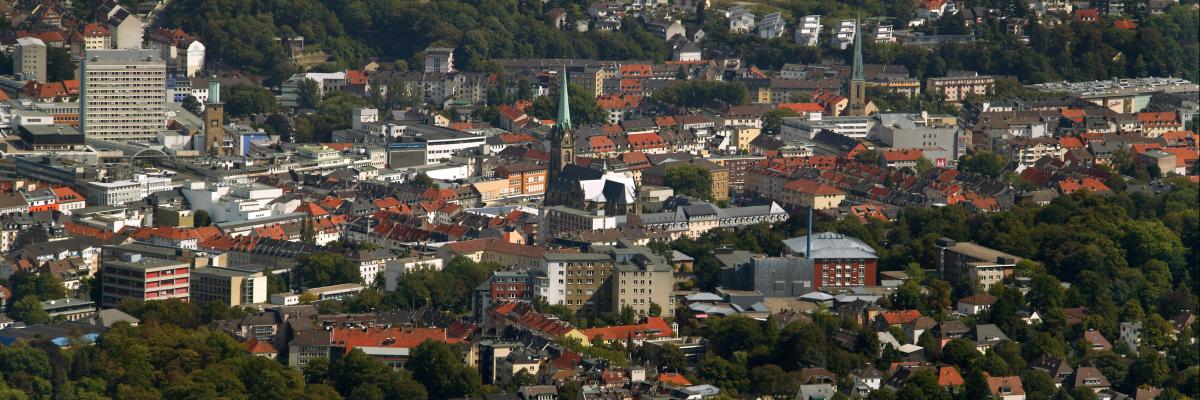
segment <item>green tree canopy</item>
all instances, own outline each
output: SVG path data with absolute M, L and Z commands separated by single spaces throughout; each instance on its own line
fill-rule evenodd
M 680 163 L 668 166 L 666 172 L 664 179 L 666 186 L 672 188 L 677 195 L 683 195 L 704 200 L 710 200 L 713 198 L 712 187 L 712 178 L 711 174 L 708 170 L 696 165 Z

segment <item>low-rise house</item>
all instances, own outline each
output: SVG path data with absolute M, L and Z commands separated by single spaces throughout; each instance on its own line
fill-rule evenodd
M 1098 368 L 1090 366 L 1077 368 L 1072 379 L 1073 384 L 1072 387 L 1077 390 L 1088 389 L 1096 393 L 1108 390 L 1111 386 L 1108 380 Z
M 969 315 L 975 315 L 988 310 L 997 301 L 997 297 L 987 294 L 981 294 L 966 297 L 959 300 L 957 304 L 957 311 L 962 314 Z
M 1020 376 L 1007 376 L 1003 377 L 987 377 L 987 383 L 991 395 L 1002 400 L 1025 400 L 1026 396 Z

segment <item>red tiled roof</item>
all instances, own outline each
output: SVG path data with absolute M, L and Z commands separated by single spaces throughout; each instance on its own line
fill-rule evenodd
M 368 83 L 368 78 L 365 72 L 360 70 L 356 70 L 348 69 L 345 73 L 345 77 L 347 84 L 354 85 L 364 85 Z
M 300 206 L 296 208 L 293 212 L 301 212 L 307 214 L 312 217 L 321 217 L 329 215 L 329 212 L 324 209 L 316 204 L 309 202 L 303 202 Z
M 602 109 L 610 110 L 615 109 L 631 109 L 637 107 L 643 99 L 643 96 L 638 94 L 619 94 L 617 95 L 607 95 L 601 96 L 596 99 L 597 106 Z
M 350 328 L 332 328 L 331 341 L 332 346 L 343 347 L 347 352 L 357 347 L 414 348 L 427 340 L 453 344 L 461 342 L 460 339 L 448 337 L 445 329 L 435 328 L 422 328 L 394 327 L 386 329 L 371 327 L 366 329 Z
M 1083 148 L 1085 147 L 1083 143 L 1079 137 L 1071 136 L 1067 136 L 1059 139 L 1059 143 L 1062 148 L 1066 149 L 1079 148 Z
M 500 141 L 505 144 L 533 143 L 539 142 L 538 140 L 531 135 L 527 134 L 516 134 L 506 133 L 497 136 Z
M 899 311 L 884 311 L 879 315 L 890 325 L 906 324 L 915 320 L 921 316 L 920 310 L 903 310 Z
M 1123 20 L 1117 20 L 1113 21 L 1113 27 L 1117 29 L 1127 30 L 1131 30 L 1136 29 L 1137 23 L 1131 20 L 1121 19 Z
M 258 340 L 253 336 L 244 343 L 244 350 L 251 354 L 277 354 L 278 352 L 270 343 Z
M 320 145 L 327 147 L 340 152 L 345 151 L 349 149 L 355 145 L 352 143 L 320 143 Z
M 820 196 L 827 195 L 833 195 L 842 194 L 843 192 L 835 187 L 812 180 L 806 179 L 797 179 L 787 183 L 783 187 L 784 189 L 793 191 Z
M 1085 189 L 1093 193 L 1108 192 L 1112 190 L 1102 182 L 1094 178 L 1087 177 L 1080 180 L 1070 179 L 1060 180 L 1058 184 L 1061 194 L 1068 194 Z
M 663 147 L 663 142 L 661 137 L 656 133 L 649 133 L 631 134 L 626 137 L 632 148 L 636 150 L 658 148 Z
M 1018 376 L 1008 376 L 1006 377 L 988 377 L 987 382 L 990 390 L 993 395 L 1009 395 L 1016 396 L 1025 394 L 1022 384 L 1022 379 Z M 1006 389 L 1002 392 L 1001 388 Z
M 598 337 L 604 340 L 617 340 L 647 338 L 668 337 L 674 335 L 670 327 L 661 317 L 647 317 L 644 323 L 633 325 L 612 326 L 603 328 L 595 328 L 582 330 L 583 334 L 591 340 Z
M 820 104 L 813 102 L 807 102 L 805 103 L 785 103 L 779 104 L 778 108 L 790 110 L 799 113 L 809 113 L 814 112 L 819 113 L 825 110 Z
M 883 149 L 882 156 L 887 162 L 908 161 L 917 161 L 924 157 L 923 150 L 921 149 Z
M 1164 148 L 1162 151 L 1175 155 L 1176 159 L 1176 168 L 1185 167 L 1188 163 L 1188 161 L 1196 162 L 1200 157 L 1200 150 L 1193 148 Z
M 89 37 L 93 37 L 110 36 L 111 34 L 109 30 L 104 25 L 97 22 L 93 22 L 84 26 L 80 32 L 82 36 Z
M 680 374 L 676 373 L 668 373 L 664 372 L 659 374 L 657 378 L 658 382 L 678 387 L 684 387 L 691 386 L 691 382 L 687 378 Z
M 1137 115 L 1138 120 L 1143 123 L 1152 122 L 1175 122 L 1177 119 L 1177 114 L 1173 111 L 1169 111 L 1165 112 L 1139 112 Z

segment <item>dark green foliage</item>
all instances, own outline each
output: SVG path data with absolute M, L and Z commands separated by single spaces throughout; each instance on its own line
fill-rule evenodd
M 709 81 L 693 80 L 674 83 L 654 93 L 654 98 L 668 104 L 683 107 L 702 107 L 712 105 L 713 101 L 726 105 L 741 105 L 749 101 L 749 95 L 746 87 L 742 82 Z
M 430 396 L 434 398 L 451 398 L 468 397 L 478 394 L 481 388 L 480 376 L 476 370 L 463 364 L 460 355 L 445 343 L 430 341 L 426 341 L 413 350 L 412 356 L 406 365 L 406 369 L 411 370 L 415 379 L 425 385 L 428 389 Z
M 359 283 L 361 279 L 358 267 L 342 255 L 333 253 L 318 253 L 304 256 L 299 261 L 292 273 L 292 287 L 312 288 L 345 283 Z
M 569 84 L 568 91 L 571 121 L 574 126 L 579 126 L 583 124 L 593 124 L 605 122 L 606 113 L 598 107 L 593 93 L 589 92 L 579 85 Z M 532 116 L 542 119 L 554 119 L 558 116 L 559 89 L 557 88 L 548 95 L 535 98 L 532 106 L 527 112 Z
M 221 99 L 224 103 L 224 111 L 231 117 L 240 117 L 255 114 L 270 113 L 275 111 L 277 104 L 274 94 L 267 88 L 239 83 L 222 87 Z
M 682 195 L 703 200 L 710 200 L 713 198 L 712 187 L 712 177 L 710 171 L 699 166 L 690 164 L 677 164 L 668 166 L 666 172 L 664 179 L 665 185 L 673 189 L 676 195 Z
M 431 306 L 437 309 L 455 312 L 465 312 L 470 308 L 470 291 L 487 279 L 488 275 L 499 266 L 491 263 L 477 263 L 469 259 L 458 257 L 446 264 L 442 270 L 420 269 L 406 274 L 403 279 L 398 281 L 396 290 L 385 295 L 381 302 L 381 309 L 412 309 L 424 306 Z
M 979 151 L 973 154 L 965 156 L 959 159 L 958 168 L 962 171 L 981 174 L 994 178 L 998 177 L 1007 170 L 1008 161 L 1001 156 L 988 151 Z
M 40 324 L 44 324 L 50 322 L 50 317 L 46 311 L 41 308 L 39 297 L 32 295 L 21 298 L 11 305 L 8 314 L 12 319 L 26 323 L 27 325 Z

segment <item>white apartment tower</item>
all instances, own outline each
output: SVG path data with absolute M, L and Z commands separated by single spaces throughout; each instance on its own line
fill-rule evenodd
M 152 50 L 88 50 L 81 64 L 80 130 L 88 137 L 108 140 L 146 142 L 154 140 L 158 132 L 166 129 L 167 119 L 166 115 L 168 98 L 166 87 L 166 65 L 160 54 Z

